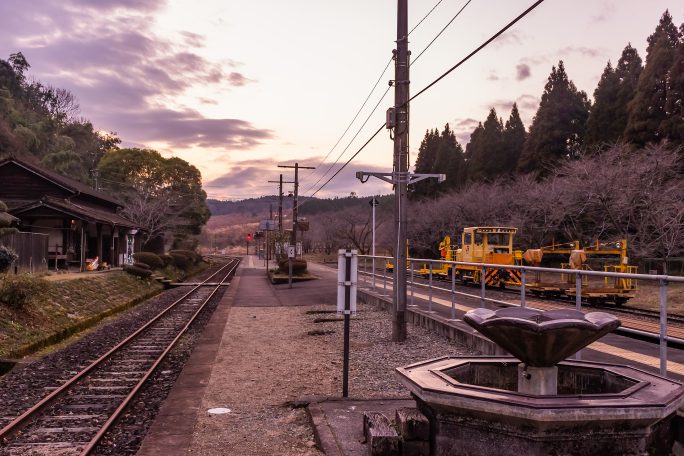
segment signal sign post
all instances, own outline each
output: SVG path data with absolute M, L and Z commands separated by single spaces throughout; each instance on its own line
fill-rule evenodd
M 337 313 L 344 313 L 344 334 L 343 357 L 343 397 L 348 397 L 349 356 L 350 334 L 350 318 L 351 314 L 356 312 L 357 283 L 358 277 L 358 252 L 355 250 L 338 250 L 338 283 L 337 306 Z
M 245 237 L 246 243 L 246 254 L 249 255 L 249 243 L 252 239 L 252 237 L 251 233 L 247 233 Z

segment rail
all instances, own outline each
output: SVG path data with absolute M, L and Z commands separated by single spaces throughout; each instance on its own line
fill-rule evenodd
M 228 268 L 229 270 L 207 297 L 203 301 L 171 342 L 166 345 L 162 352 L 153 362 L 152 366 L 148 369 L 107 420 L 100 428 L 94 437 L 86 443 L 81 453 L 82 456 L 90 454 L 103 436 L 134 397 L 139 390 L 194 321 L 209 301 L 220 288 L 222 283 L 226 281 L 239 265 L 238 259 L 229 262 L 180 297 L 104 354 L 61 385 L 0 430 L 0 440 L 7 438 L 22 428 L 33 418 L 70 388 L 89 374 L 154 324 L 160 320 L 197 290 L 208 284 L 210 280 Z
M 667 336 L 668 323 L 667 318 L 667 293 L 669 283 L 684 283 L 684 277 L 655 274 L 646 274 L 583 270 L 573 270 L 519 265 L 509 265 L 452 261 L 416 258 L 407 258 L 406 262 L 410 275 L 410 303 L 414 304 L 414 290 L 421 287 L 428 289 L 428 310 L 432 312 L 433 290 L 448 292 L 451 297 L 451 318 L 455 320 L 455 296 L 479 299 L 481 308 L 488 302 L 508 306 L 527 307 L 527 276 L 529 272 L 538 273 L 575 274 L 575 308 L 580 312 L 582 308 L 583 277 L 595 277 L 657 282 L 659 287 L 659 308 L 658 312 L 659 326 L 658 334 L 626 328 L 620 328 L 615 332 L 631 337 L 659 344 L 660 375 L 667 376 L 667 354 L 668 342 L 674 347 L 684 348 L 684 340 Z M 436 287 L 433 283 L 433 265 L 469 266 L 479 268 L 480 278 L 480 291 L 479 295 L 457 291 L 455 274 L 450 274 L 451 288 Z M 486 272 L 490 269 L 518 270 L 521 274 L 519 293 L 519 303 L 486 297 Z M 368 272 L 368 259 L 374 264 L 377 259 L 394 261 L 394 257 L 385 256 L 359 255 L 359 265 L 363 264 L 362 277 L 373 276 L 372 289 L 376 289 L 375 279 L 378 274 L 374 266 L 372 274 Z M 428 284 L 415 282 L 415 264 L 428 265 Z M 387 291 L 387 271 L 383 264 L 383 289 Z

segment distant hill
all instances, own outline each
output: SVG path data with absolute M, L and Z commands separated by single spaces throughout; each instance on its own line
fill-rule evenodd
M 212 199 L 206 200 L 212 216 L 227 215 L 240 215 L 249 218 L 267 218 L 271 209 L 275 215 L 278 210 L 278 195 L 271 195 L 258 198 L 252 198 L 236 201 L 223 201 Z M 352 207 L 367 208 L 371 197 L 339 197 L 323 199 L 317 198 L 299 197 L 299 212 L 301 216 L 309 216 L 332 211 L 337 211 Z M 283 200 L 283 210 L 286 216 L 292 212 L 292 198 L 287 196 Z M 383 205 L 390 204 L 393 199 L 391 194 L 377 197 Z

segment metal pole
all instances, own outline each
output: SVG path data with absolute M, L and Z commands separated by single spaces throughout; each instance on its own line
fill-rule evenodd
M 410 272 L 411 292 L 411 298 L 410 303 L 413 307 L 414 303 L 414 286 L 415 288 L 414 279 L 414 270 L 413 261 L 411 260 L 409 264 L 410 268 Z
M 292 284 L 293 278 L 292 280 L 293 273 L 292 262 L 292 258 L 288 258 L 288 263 L 289 273 L 288 280 L 289 288 L 292 288 Z
M 279 206 L 278 210 L 279 218 L 279 232 L 282 233 L 283 231 L 283 195 L 284 197 L 283 190 L 283 176 L 284 175 L 280 174 L 279 179 Z M 282 243 L 282 236 L 280 240 Z
M 343 397 L 348 397 L 349 363 L 350 330 L 351 296 L 351 265 L 352 261 L 351 254 L 351 250 L 347 249 L 345 256 L 345 300 L 344 323 L 344 335 L 343 358 Z
M 409 134 L 409 64 L 408 41 L 408 0 L 397 0 L 397 48 L 394 55 L 395 63 L 395 105 L 396 125 L 394 129 L 394 158 L 393 162 L 395 191 L 395 260 L 393 306 L 393 323 L 392 340 L 396 342 L 406 341 L 406 245 L 408 158 Z
M 667 286 L 668 284 L 666 280 L 660 280 L 659 294 L 660 308 L 660 332 L 659 337 L 660 375 L 667 377 Z
M 294 183 L 293 210 L 292 215 L 293 213 L 292 231 L 291 240 L 292 244 L 295 248 L 295 258 L 297 255 L 297 227 L 298 219 L 297 221 L 298 209 L 298 185 L 299 187 L 298 178 L 298 174 L 299 166 L 297 161 L 294 166 L 295 172 Z
M 485 306 L 486 288 L 485 277 L 486 271 L 486 267 L 482 266 L 480 271 L 481 291 L 480 307 L 484 308 Z
M 432 263 L 429 263 L 429 312 L 432 312 L 433 292 L 432 285 L 433 287 L 433 268 Z
M 520 287 L 521 295 L 521 307 L 524 308 L 526 307 L 526 270 L 522 268 L 521 273 L 521 289 Z
M 581 312 L 582 295 L 581 297 L 582 285 L 581 283 L 582 279 L 580 273 L 578 272 L 575 279 L 576 281 L 576 310 Z M 576 360 L 582 360 L 581 350 L 576 352 L 575 357 Z
M 376 201 L 374 197 L 371 201 L 372 209 L 372 268 L 373 272 L 372 281 L 372 287 L 375 291 L 375 267 L 376 245 L 376 234 L 375 211 Z
M 455 265 L 451 265 L 453 266 L 450 268 L 451 274 L 451 319 L 455 319 L 455 269 Z
M 384 294 L 386 294 L 387 288 L 387 273 L 386 275 L 387 267 L 383 268 L 383 286 Z M 397 267 L 395 264 L 395 269 L 396 271 Z
M 576 298 L 575 302 L 576 306 L 576 310 L 581 311 L 582 295 L 581 297 L 582 286 L 581 281 L 581 277 L 580 273 L 576 273 Z

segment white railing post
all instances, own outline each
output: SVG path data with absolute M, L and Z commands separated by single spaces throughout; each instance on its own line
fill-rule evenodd
M 481 273 L 480 281 L 481 279 L 481 284 L 480 307 L 483 308 L 487 306 L 485 306 L 486 292 L 486 285 L 485 281 L 486 267 L 483 265 L 481 268 L 480 275 Z
M 414 289 L 415 285 L 414 278 L 414 265 L 412 260 L 410 260 L 409 264 L 410 268 L 410 272 L 411 290 L 410 301 L 410 305 L 414 306 Z
M 575 290 L 576 294 L 576 298 L 575 302 L 577 311 L 581 311 L 581 306 L 582 298 L 581 294 L 582 290 L 582 283 L 581 285 L 582 279 L 581 275 L 578 271 L 575 276 L 576 283 Z M 581 350 L 576 352 L 575 357 L 576 360 L 581 360 Z
M 660 375 L 667 377 L 667 284 L 668 286 L 667 280 L 661 278 L 659 290 L 660 324 L 659 345 L 660 367 Z
M 429 312 L 432 312 L 433 295 L 433 291 L 432 287 L 433 283 L 433 268 L 432 263 L 429 263 Z
M 455 269 L 455 265 L 452 265 L 451 270 L 450 268 L 451 274 L 451 319 L 455 319 Z
M 521 307 L 524 308 L 526 307 L 526 270 L 522 268 L 521 273 L 521 285 L 520 289 L 521 295 L 520 294 L 521 303 Z

